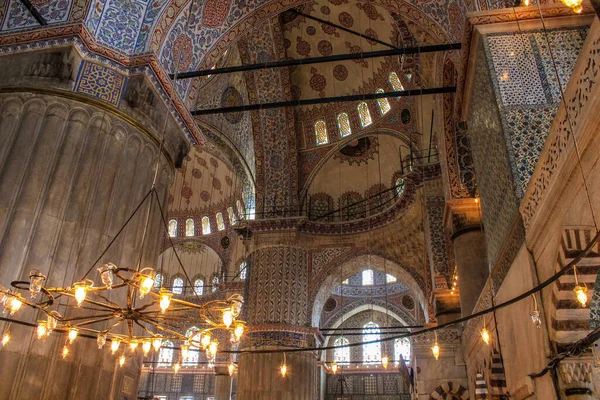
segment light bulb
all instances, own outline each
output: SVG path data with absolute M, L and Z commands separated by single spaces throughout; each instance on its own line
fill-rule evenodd
M 47 316 L 46 325 L 48 329 L 49 333 L 50 332 L 56 329 L 57 325 L 57 320 L 55 316 L 59 315 L 58 314 L 56 311 L 52 311 L 52 314 L 50 314 Z
M 3 335 L 2 340 L 2 346 L 5 346 L 10 340 L 10 334 L 11 333 L 7 332 Z
M 131 351 L 135 351 L 135 350 L 138 346 L 138 341 L 134 340 L 133 340 L 129 343 Z
M 336 374 L 338 370 L 338 366 L 334 361 L 331 366 L 331 370 L 333 374 Z
M 107 263 L 102 266 L 103 267 L 98 268 L 98 271 L 100 275 L 102 283 L 106 286 L 106 288 L 110 290 L 112 288 L 113 280 L 113 273 L 117 268 L 115 264 L 111 263 Z
M 139 290 L 140 294 L 140 298 L 142 298 L 149 293 L 152 289 L 154 285 L 153 271 L 151 268 L 147 268 L 144 270 L 149 272 L 141 274 Z
M 43 320 L 39 320 L 37 326 L 36 332 L 37 334 L 37 338 L 42 340 L 46 338 L 48 334 L 47 321 Z
M 181 355 L 184 360 L 185 360 L 188 358 L 189 354 L 189 347 L 187 344 L 183 344 L 182 346 L 181 344 Z
M 586 306 L 588 299 L 587 293 L 588 291 L 586 286 L 579 286 L 579 285 L 574 288 L 574 290 L 577 299 L 581 304 L 584 308 Z
M 113 355 L 118 349 L 120 345 L 121 342 L 122 341 L 116 338 L 113 338 L 111 341 L 111 351 Z
M 97 341 L 98 349 L 100 349 L 105 345 L 106 341 L 106 334 L 101 333 L 97 335 Z
M 119 365 L 121 368 L 124 364 L 126 360 L 126 359 L 125 355 L 121 355 L 118 360 L 119 361 Z
M 537 310 L 533 310 L 530 315 L 532 320 L 532 321 L 537 328 L 541 328 L 541 326 L 542 322 L 540 316 L 540 312 Z
M 175 363 L 173 367 L 174 372 L 176 375 L 179 371 L 181 367 L 181 366 L 179 363 Z
M 166 289 L 162 288 L 160 291 L 160 300 L 159 305 L 161 309 L 161 312 L 164 314 L 170 305 L 172 294 L 167 291 Z
M 383 368 L 387 369 L 389 362 L 389 357 L 386 355 L 384 355 L 381 360 L 381 365 L 382 363 Z
M 280 366 L 280 372 L 283 378 L 284 377 L 285 377 L 287 373 L 288 368 L 286 364 L 285 363 Z
M 563 4 L 572 9 L 573 12 L 577 13 L 581 13 L 583 9 L 582 4 L 582 0 L 560 0 L 564 3 Z
M 68 339 L 70 344 L 72 344 L 75 339 L 76 339 L 78 335 L 78 330 L 75 328 L 73 328 L 69 330 L 68 335 Z
M 8 315 L 11 315 L 15 313 L 20 309 L 22 305 L 22 301 L 17 297 L 12 297 L 10 301 L 10 314 Z
M 162 344 L 162 339 L 160 338 L 154 338 L 152 341 L 152 345 L 155 351 L 159 351 Z
M 211 335 L 208 333 L 207 333 L 203 335 L 201 339 L 201 345 L 203 349 L 206 349 L 209 345 L 211 342 Z
M 142 345 L 142 350 L 144 355 L 147 355 L 152 347 L 152 345 L 151 341 L 147 340 L 148 341 L 144 341 Z
M 481 331 L 481 335 L 482 339 L 483 340 L 485 344 L 489 344 L 490 340 L 490 335 L 489 331 L 485 328 L 484 327 Z
M 232 310 L 228 308 L 223 310 L 223 322 L 226 327 L 229 328 L 233 322 L 233 314 Z
M 31 298 L 35 298 L 40 292 L 41 291 L 43 282 L 46 280 L 46 277 L 40 273 L 40 271 L 36 269 L 32 270 L 31 270 L 29 275 L 30 281 L 29 289 L 31 296 Z
M 69 353 L 69 347 L 65 345 L 62 350 L 62 357 L 63 359 L 67 357 Z
M 237 321 L 235 325 L 234 333 L 235 337 L 239 340 L 242 336 L 245 328 L 243 323 L 239 321 Z
M 208 350 L 210 354 L 213 358 L 216 356 L 218 349 L 219 342 L 216 340 L 212 340 L 214 341 L 211 341 L 208 347 Z
M 91 285 L 84 281 L 80 282 L 78 282 L 74 284 L 74 296 L 76 300 L 77 304 L 79 308 L 85 300 L 87 295 L 87 292 L 91 286 Z
M 435 357 L 436 360 L 438 360 L 440 353 L 440 348 L 438 343 L 436 342 L 435 342 L 431 349 L 434 357 Z
M 235 371 L 235 366 L 233 362 L 231 362 L 228 366 L 228 371 L 230 376 L 232 376 Z

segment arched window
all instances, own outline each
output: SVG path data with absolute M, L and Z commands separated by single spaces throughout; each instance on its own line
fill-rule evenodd
M 380 343 L 372 343 L 361 346 L 363 347 L 363 364 L 372 364 L 380 362 L 381 358 L 381 347 Z M 368 322 L 363 328 L 363 342 L 375 341 L 380 339 L 380 330 L 378 325 L 373 322 Z
M 395 92 L 396 91 L 402 91 L 405 89 L 404 88 L 398 76 L 395 72 L 391 72 L 389 75 L 389 81 Z
M 247 265 L 245 261 L 240 264 L 240 279 L 245 280 L 247 275 L 247 268 L 246 270 Z
M 236 203 L 237 210 L 238 212 L 238 217 L 239 215 L 240 219 L 244 219 L 244 214 L 245 216 L 244 210 L 242 204 L 243 203 L 239 200 L 237 200 Z
M 218 289 L 217 285 L 219 284 L 219 280 L 218 276 L 214 276 L 212 280 L 212 292 L 214 292 Z
M 183 293 L 184 283 L 183 279 L 179 277 L 178 277 L 174 279 L 173 283 L 172 292 L 175 294 L 181 294 Z
M 177 235 L 177 222 L 175 219 L 171 219 L 169 222 L 168 227 L 168 233 L 170 237 L 176 237 Z
M 237 219 L 232 207 L 228 207 L 227 209 L 228 215 L 230 222 L 232 225 L 236 225 L 237 223 Z
M 407 364 L 410 360 L 411 354 L 410 342 L 408 338 L 399 338 L 394 341 L 394 357 L 396 361 L 396 364 L 400 364 L 399 363 L 401 355 L 403 359 Z
M 337 346 L 334 350 L 334 362 L 341 364 L 347 364 L 350 360 L 350 347 L 337 347 L 340 346 L 345 346 L 349 345 L 349 340 L 343 337 L 338 337 L 334 342 L 334 346 Z
M 389 283 L 393 283 L 397 281 L 396 277 L 390 274 L 386 274 L 386 282 Z
M 395 187 L 396 191 L 395 191 L 397 196 L 401 196 L 403 194 L 404 190 L 404 180 L 401 178 L 397 178 L 395 182 Z
M 388 112 L 390 111 L 391 107 L 389 102 L 387 98 L 378 98 L 377 101 L 381 114 L 384 115 Z M 376 93 L 384 93 L 386 92 L 382 89 L 378 89 L 377 88 Z
M 199 359 L 200 353 L 199 346 L 196 345 L 196 343 L 199 343 L 201 339 L 201 335 L 197 327 L 193 326 L 188 329 L 185 336 L 190 340 L 190 344 L 188 350 L 188 355 L 183 361 L 183 366 L 197 366 Z
M 348 285 L 349 283 L 349 279 L 346 279 L 342 281 L 342 284 Z
M 361 123 L 362 127 L 364 128 L 372 124 L 372 120 L 368 106 L 366 102 L 360 102 L 357 107 L 357 109 Z
M 217 227 L 219 231 L 221 231 L 225 229 L 225 226 L 223 216 L 221 212 L 217 212 L 216 215 Z
M 314 127 L 316 140 L 316 144 L 318 145 L 327 144 L 328 142 L 327 129 L 326 122 L 322 120 L 318 120 L 315 124 Z
M 211 233 L 210 220 L 208 216 L 204 216 L 202 219 L 202 232 L 205 236 L 206 235 Z
M 157 273 L 155 276 L 154 285 L 155 288 L 159 288 L 162 287 L 164 280 L 164 278 L 162 274 L 161 273 Z
M 193 236 L 195 235 L 195 231 L 194 220 L 191 218 L 190 218 L 186 220 L 186 236 Z
M 348 114 L 346 113 L 342 113 L 337 116 L 338 129 L 341 137 L 345 137 L 351 134 L 351 127 Z
M 373 270 L 369 269 L 362 271 L 362 285 L 365 286 L 369 285 L 373 285 L 374 279 L 374 275 Z
M 203 295 L 204 289 L 204 281 L 201 279 L 197 279 L 194 283 L 194 291 L 196 295 L 201 296 Z
M 172 365 L 173 359 L 173 342 L 169 341 L 164 341 L 161 347 L 159 352 L 158 363 L 158 367 L 168 367 Z

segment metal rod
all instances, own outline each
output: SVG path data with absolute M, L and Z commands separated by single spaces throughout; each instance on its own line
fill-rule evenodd
M 410 47 L 386 50 L 382 50 L 367 52 L 349 53 L 318 57 L 312 57 L 300 59 L 283 60 L 270 62 L 238 66 L 183 72 L 176 75 L 170 74 L 170 79 L 186 79 L 204 76 L 224 74 L 236 72 L 241 72 L 262 69 L 270 69 L 284 67 L 343 61 L 402 55 L 409 54 L 418 54 L 454 50 L 461 50 L 461 43 L 446 44 L 417 47 Z
M 265 109 L 291 107 L 342 102 L 351 102 L 365 100 L 373 100 L 383 98 L 425 95 L 448 93 L 452 93 L 456 91 L 456 86 L 442 87 L 427 89 L 418 89 L 378 93 L 374 93 L 318 98 L 267 103 L 228 107 L 195 110 L 190 113 L 194 116 L 208 115 Z
M 359 328 L 320 328 L 319 331 L 323 332 L 340 331 L 342 330 L 346 332 L 347 331 L 361 331 L 361 332 L 365 329 L 361 327 Z M 424 326 L 422 325 L 412 325 L 408 326 L 388 327 L 380 327 L 377 329 L 382 330 L 395 330 L 404 329 L 421 328 Z
M 30 13 L 36 20 L 40 25 L 44 26 L 48 25 L 47 21 L 44 18 L 39 12 L 36 7 L 32 5 L 32 3 L 28 0 L 20 0 L 20 1 L 23 5 Z
M 304 17 L 336 28 L 354 35 L 358 36 L 367 40 L 375 42 L 394 49 L 401 49 L 391 44 L 386 42 L 385 42 L 371 36 L 367 35 L 361 33 L 347 28 L 342 26 L 323 19 L 306 14 L 295 9 L 289 10 L 299 15 Z

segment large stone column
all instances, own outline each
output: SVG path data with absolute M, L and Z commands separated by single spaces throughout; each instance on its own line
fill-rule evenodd
M 286 353 L 285 357 L 288 373 L 286 377 L 280 376 L 279 367 L 284 363 L 284 350 L 314 346 L 314 335 L 310 328 L 305 328 L 309 325 L 307 252 L 301 249 L 286 247 L 271 247 L 258 250 L 252 254 L 249 264 L 249 289 L 247 297 L 247 319 L 249 323 L 249 332 L 241 347 L 248 350 L 276 350 L 278 353 L 265 353 L 241 354 L 239 360 L 237 400 L 313 400 L 318 398 L 319 385 L 316 355 L 312 352 Z
M 489 272 L 485 250 L 485 238 L 482 230 L 477 227 L 462 230 L 455 233 L 452 238 L 453 242 L 455 261 L 459 279 L 458 284 L 460 295 L 460 299 L 462 316 L 466 316 L 471 315 L 487 279 L 489 275 Z
M 228 368 L 224 366 L 215 367 L 215 389 L 214 393 L 215 400 L 231 400 L 231 393 L 232 379 L 228 372 Z
M 80 280 L 150 188 L 158 152 L 158 140 L 109 111 L 75 100 L 54 95 L 12 93 L 0 95 L 0 283 L 7 286 L 14 280 L 28 280 L 29 270 L 38 269 L 48 277 L 47 286 L 64 286 Z M 135 399 L 141 362 L 141 356 L 127 352 L 128 359 L 124 367 L 119 368 L 115 358 L 107 349 L 97 350 L 95 340 L 81 337 L 75 341 L 67 358 L 60 357 L 66 337 L 64 333 L 55 332 L 45 341 L 36 340 L 33 328 L 12 323 L 11 330 L 13 340 L 0 350 L 0 399 Z M 119 266 L 134 268 L 142 250 L 142 267 L 152 267 L 158 254 L 161 229 L 160 215 L 156 203 L 152 209 L 146 244 L 141 251 L 140 244 L 148 202 L 140 211 L 100 263 L 111 261 Z M 161 201 L 165 204 L 174 170 L 172 163 L 173 154 L 160 154 L 157 188 Z M 42 316 L 24 307 L 13 318 L 32 323 Z M 70 310 L 57 304 L 56 309 L 64 315 L 69 315 Z M 100 283 L 95 267 L 88 277 Z M 62 304 L 68 301 L 62 298 L 57 303 Z M 7 323 L 0 323 L 1 330 Z

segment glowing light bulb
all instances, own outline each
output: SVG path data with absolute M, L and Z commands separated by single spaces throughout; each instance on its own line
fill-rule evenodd
M 338 370 L 338 366 L 334 361 L 331 366 L 331 370 L 333 374 L 336 374 Z
M 530 315 L 532 320 L 532 321 L 537 328 L 541 328 L 541 326 L 542 322 L 540 316 L 540 312 L 537 310 L 533 310 Z
M 8 315 L 12 315 L 15 313 L 20 309 L 22 305 L 22 301 L 17 297 L 12 297 L 10 301 L 10 314 Z
M 65 345 L 62 350 L 62 357 L 63 359 L 67 357 L 69 353 L 69 347 Z
M 111 351 L 113 355 L 118 349 L 120 345 L 121 341 L 121 340 L 114 338 L 113 338 L 111 342 Z
M 74 295 L 78 306 L 80 307 L 85 300 L 87 295 L 87 291 L 89 287 L 85 282 L 79 282 L 74 284 Z
M 235 365 L 232 361 L 228 366 L 228 371 L 230 376 L 232 376 L 235 371 Z
M 122 367 L 125 363 L 126 359 L 125 355 L 121 355 L 118 360 L 119 362 L 119 366 Z
M 210 354 L 213 358 L 216 356 L 218 349 L 219 342 L 216 340 L 212 340 L 214 341 L 211 341 L 208 347 L 208 350 Z
M 68 335 L 68 339 L 70 344 L 72 344 L 75 339 L 76 339 L 78 335 L 78 330 L 75 328 L 73 328 L 69 330 Z
M 235 325 L 234 333 L 235 337 L 239 340 L 242 336 L 245 328 L 243 323 L 238 321 Z
M 228 328 L 232 325 L 233 321 L 233 314 L 232 310 L 228 308 L 228 309 L 223 310 L 223 321 L 224 325 Z
M 29 289 L 31 296 L 31 298 L 35 298 L 40 292 L 42 288 L 43 283 L 46 279 L 46 277 L 40 273 L 40 271 L 36 269 L 31 270 L 29 275 L 30 281 Z
M 530 2 L 529 0 L 523 0 L 522 2 L 522 6 L 529 6 Z
M 151 341 L 147 340 L 148 341 L 144 341 L 142 345 L 142 350 L 144 355 L 147 355 L 152 347 L 152 345 Z
M 154 285 L 153 271 L 151 268 L 147 268 L 142 271 L 148 271 L 146 272 L 141 274 L 139 290 L 140 294 L 140 298 L 142 298 L 149 293 L 152 289 Z
M 489 344 L 490 340 L 490 335 L 489 331 L 485 328 L 484 327 L 481 331 L 481 335 L 482 339 L 483 340 L 485 344 Z
M 435 357 L 436 360 L 438 360 L 440 353 L 440 348 L 438 343 L 436 342 L 435 342 L 431 349 L 434 357 Z
M 188 358 L 189 354 L 189 347 L 187 344 L 183 344 L 181 347 L 181 355 L 184 360 L 185 360 Z
M 157 352 L 159 351 L 161 346 L 162 346 L 162 339 L 158 338 L 154 338 L 152 341 L 152 345 L 155 351 Z
M 7 332 L 3 335 L 2 340 L 1 342 L 3 347 L 4 346 L 10 341 L 10 334 L 11 333 Z
M 201 345 L 203 349 L 206 349 L 209 345 L 211 342 L 211 335 L 208 333 L 207 333 L 201 337 Z
M 105 345 L 106 341 L 106 334 L 101 333 L 97 335 L 97 341 L 98 349 L 100 349 Z
M 38 322 L 36 332 L 37 334 L 37 338 L 42 340 L 46 338 L 49 333 L 47 326 L 47 321 L 43 320 L 39 321 Z
M 160 300 L 159 305 L 161 309 L 161 312 L 164 314 L 170 305 L 172 294 L 167 291 L 166 289 L 162 288 L 160 291 Z
M 287 365 L 285 363 L 280 366 L 280 372 L 283 378 L 284 377 L 287 375 L 288 369 Z
M 100 275 L 102 283 L 106 286 L 107 289 L 112 289 L 113 279 L 113 271 L 117 270 L 117 268 L 115 264 L 111 263 L 107 263 L 102 266 L 103 267 L 98 268 L 98 271 Z
M 577 285 L 574 289 L 575 294 L 577 299 L 581 304 L 584 308 L 586 305 L 588 300 L 588 296 L 587 295 L 588 291 L 587 287 Z
M 50 314 L 47 316 L 46 325 L 48 329 L 49 333 L 50 332 L 56 329 L 58 321 L 57 323 L 57 321 L 56 316 L 60 316 L 59 315 L 56 311 L 52 311 L 52 314 Z
M 181 366 L 179 363 L 175 363 L 173 367 L 174 372 L 176 375 L 179 371 L 181 367 Z
M 131 351 L 135 351 L 135 350 L 138 346 L 139 345 L 138 341 L 134 340 L 133 340 L 129 343 Z
M 564 3 L 563 4 L 572 9 L 573 12 L 577 13 L 581 13 L 583 9 L 582 4 L 582 0 L 560 0 Z
M 382 363 L 383 368 L 387 369 L 389 362 L 389 357 L 386 355 L 384 355 L 381 360 L 381 365 Z

